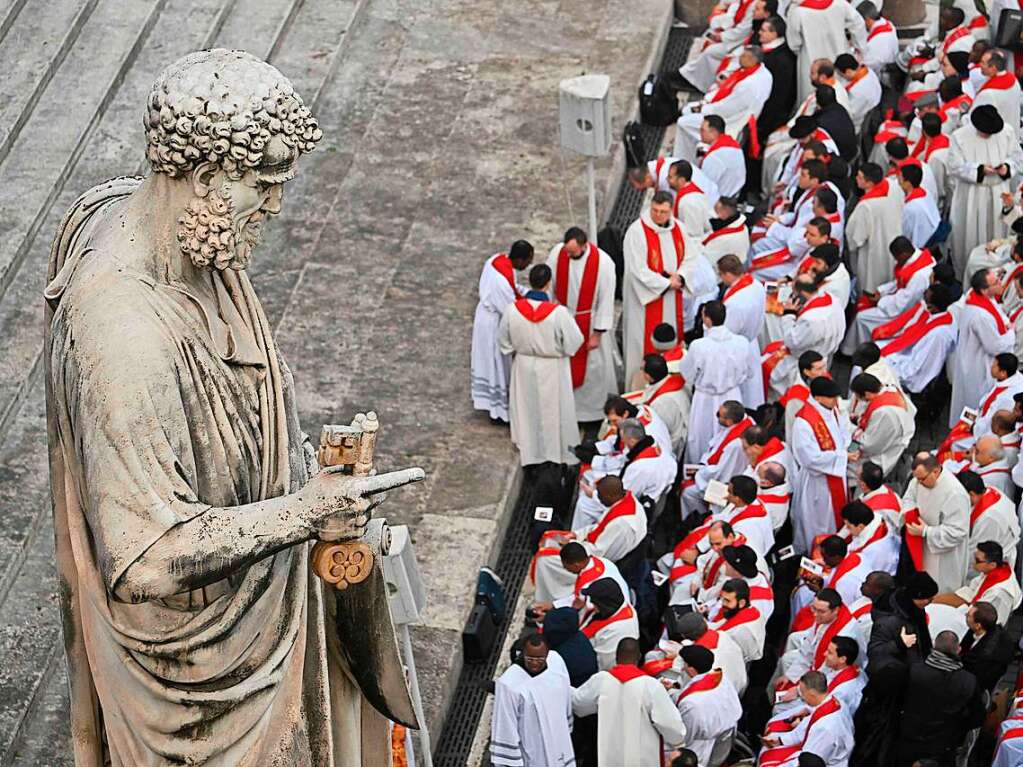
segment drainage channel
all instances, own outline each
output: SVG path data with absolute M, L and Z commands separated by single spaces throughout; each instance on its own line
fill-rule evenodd
M 510 614 L 501 626 L 490 657 L 482 661 L 466 662 L 460 675 L 444 726 L 434 753 L 434 764 L 438 767 L 466 767 L 487 696 L 486 686 L 494 677 L 510 621 Z M 506 586 L 505 602 L 511 610 L 515 608 L 535 547 L 531 545 L 532 515 L 537 490 L 530 483 L 524 482 L 511 519 L 494 569 Z M 644 194 L 633 190 L 624 177 L 607 223 L 623 232 L 639 216 Z M 672 28 L 661 64 L 662 72 L 674 71 L 685 63 L 694 38 L 692 29 Z M 664 139 L 665 128 L 642 125 L 641 129 L 647 160 L 655 159 Z

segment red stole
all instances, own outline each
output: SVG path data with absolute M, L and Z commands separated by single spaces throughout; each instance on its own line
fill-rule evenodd
M 1014 576 L 1008 563 L 1004 563 L 985 575 L 983 580 L 976 594 L 969 604 L 975 604 L 981 600 L 986 591 L 998 584 L 1007 580 Z
M 590 543 L 596 543 L 599 537 L 610 524 L 612 522 L 623 517 L 632 516 L 636 513 L 638 505 L 634 496 L 631 492 L 627 492 L 625 496 L 611 507 L 602 517 L 597 524 L 586 537 L 586 541 Z
M 522 298 L 515 301 L 515 307 L 525 319 L 533 323 L 539 323 L 545 319 L 557 308 L 557 304 L 547 301 L 540 301 L 535 308 L 528 299 Z
M 978 95 L 982 92 L 989 89 L 994 90 L 1006 90 L 1011 89 L 1012 85 L 1018 83 L 1015 74 L 1009 71 L 1005 71 L 995 75 L 988 79 L 981 87 L 978 91 Z
M 952 450 L 954 443 L 972 436 L 972 425 L 961 419 L 955 423 L 955 424 L 938 447 L 937 454 L 938 460 L 943 462 L 952 457 L 954 451 Z
M 695 644 L 711 650 L 716 650 L 719 643 L 720 634 L 716 631 L 708 628 L 703 635 L 693 643 Z
M 745 430 L 755 424 L 751 417 L 746 416 L 743 420 L 729 428 L 719 445 L 708 458 L 707 463 L 710 465 L 716 465 L 722 457 L 724 451 L 729 443 L 740 437 Z
M 602 629 L 613 623 L 632 618 L 634 614 L 632 606 L 626 602 L 613 614 L 607 618 L 593 620 L 580 629 L 586 637 L 591 639 Z
M 678 699 L 681 700 L 692 694 L 715 689 L 719 686 L 723 677 L 723 673 L 719 668 L 706 674 L 699 679 L 689 684 L 682 692 Z
M 866 408 L 859 418 L 859 428 L 863 430 L 867 429 L 870 420 L 872 416 L 878 409 L 888 406 L 898 407 L 904 410 L 906 409 L 906 403 L 901 393 L 896 390 L 888 390 L 880 393 L 869 402 Z
M 905 541 L 913 561 L 914 567 L 917 571 L 923 571 L 923 536 L 912 534 L 907 529 L 905 532 Z M 921 516 L 918 508 L 914 508 L 907 511 L 904 516 L 904 521 L 907 525 L 911 523 L 921 523 Z
M 748 68 L 740 68 L 727 77 L 719 86 L 710 100 L 710 103 L 717 103 L 731 95 L 735 88 L 743 81 L 757 72 L 762 65 L 758 63 L 756 66 Z M 722 138 L 726 138 L 725 134 L 724 133 L 706 153 L 708 156 L 718 145 Z M 731 137 L 727 137 L 731 142 L 731 144 L 722 144 L 722 146 L 739 146 Z
M 514 275 L 514 268 L 508 255 L 501 252 L 490 263 L 495 269 L 508 283 L 512 289 L 514 295 L 518 296 L 519 292 Z
M 889 185 L 887 179 L 883 179 L 869 190 L 863 193 L 860 198 L 860 202 L 872 199 L 879 199 L 887 197 L 889 190 Z
M 783 340 L 776 340 L 764 347 L 761 361 L 763 385 L 765 398 L 767 398 L 770 390 L 770 379 L 774 369 L 780 361 L 789 355 L 789 350 L 784 344 Z
M 897 353 L 913 345 L 935 328 L 952 324 L 953 318 L 949 311 L 933 315 L 928 315 L 925 309 L 923 316 L 903 333 L 893 340 L 883 348 L 881 353 L 883 357 Z
M 708 534 L 712 523 L 708 523 L 693 530 L 681 541 L 674 547 L 673 554 L 673 559 L 678 560 L 684 550 L 689 549 L 696 548 L 697 544 Z M 682 577 L 697 572 L 695 565 L 684 563 L 672 567 L 670 575 L 671 583 Z
M 789 762 L 799 754 L 806 742 L 814 724 L 824 717 L 837 712 L 842 708 L 836 697 L 829 697 L 814 710 L 810 717 L 801 743 L 788 746 L 781 746 L 765 749 L 760 752 L 758 763 L 759 767 L 778 767 Z M 794 729 L 783 725 L 780 729 L 784 731 Z
M 802 7 L 814 10 L 825 10 L 831 6 L 833 0 L 800 0 L 799 6 Z
M 796 417 L 809 424 L 820 449 L 825 452 L 836 450 L 836 443 L 822 415 L 812 403 L 807 401 Z M 846 502 L 846 486 L 844 477 L 829 475 L 825 475 L 831 500 L 833 514 L 837 531 L 842 525 L 840 513 Z
M 743 289 L 752 285 L 753 279 L 750 274 L 745 274 L 741 277 L 727 289 L 723 296 L 722 301 L 727 304 L 727 300 Z
M 576 579 L 574 587 L 574 595 L 578 598 L 583 588 L 604 575 L 606 569 L 602 560 L 594 556 L 591 556 L 587 568 L 580 572 Z
M 935 261 L 928 249 L 923 249 L 916 258 L 912 258 L 895 270 L 895 275 L 897 287 L 901 289 L 905 288 L 911 279 L 917 272 L 935 265 Z M 907 197 L 907 202 L 925 196 L 926 192 L 921 188 L 913 190 Z
M 828 685 L 827 692 L 829 695 L 838 687 L 857 678 L 859 674 L 859 669 L 855 666 L 848 666 L 838 672 Z
M 769 460 L 775 456 L 781 453 L 785 450 L 785 446 L 783 442 L 776 437 L 771 437 L 765 445 L 757 460 L 756 464 L 752 467 L 755 469 L 762 463 Z
M 1002 314 L 988 297 L 971 289 L 966 300 L 966 304 L 972 306 L 982 309 L 990 315 L 995 321 L 999 334 L 1004 335 L 1009 329 L 1005 319 Z
M 800 382 L 790 387 L 779 401 L 779 403 L 783 408 L 787 406 L 789 402 L 796 401 L 800 401 L 804 402 L 810 397 L 810 391 L 808 387 Z
M 663 383 L 657 388 L 647 401 L 646 404 L 650 404 L 663 395 L 682 390 L 685 384 L 684 378 L 678 374 L 670 374 L 665 378 Z
M 708 235 L 703 241 L 702 244 L 706 246 L 715 239 L 732 234 L 741 234 L 745 229 L 745 220 L 743 219 L 742 221 L 717 230 Z
M 900 497 L 889 488 L 883 487 L 884 492 L 880 492 L 867 498 L 863 498 L 863 502 L 875 512 L 886 511 L 899 512 L 901 509 Z
M 663 294 L 645 305 L 644 355 L 656 352 L 652 343 L 653 330 L 662 323 L 665 295 Z M 658 233 L 641 220 L 641 224 L 645 235 L 647 247 L 647 266 L 653 273 L 664 274 L 664 261 Z M 674 223 L 671 231 L 679 268 L 683 262 L 685 255 L 685 248 L 680 225 Z M 675 331 L 680 337 L 684 326 L 683 315 L 683 299 L 681 291 L 676 291 L 675 300 Z
M 855 85 L 865 77 L 866 77 L 869 71 L 868 67 L 860 65 L 862 66 L 855 72 L 853 76 L 845 86 L 846 92 L 850 92 Z
M 1001 499 L 1002 495 L 996 488 L 987 488 L 973 508 L 970 517 L 970 530 L 972 530 L 976 522 L 984 512 L 993 506 Z
M 933 152 L 950 146 L 949 137 L 940 132 L 937 136 L 931 137 L 923 134 L 914 147 L 912 153 L 912 157 L 919 157 L 922 153 L 924 161 L 928 161 Z
M 926 197 L 926 190 L 920 187 L 913 189 L 907 196 L 906 194 L 905 202 L 908 203 L 916 200 L 921 199 Z
M 838 566 L 831 571 L 825 584 L 826 587 L 834 589 L 839 580 L 850 571 L 861 564 L 861 559 L 858 554 L 849 553 Z M 808 630 L 814 623 L 814 617 L 809 605 L 800 609 L 793 619 L 790 631 L 793 633 Z M 823 647 L 827 648 L 827 642 L 824 642 Z M 838 623 L 838 619 L 832 624 L 832 626 Z M 842 609 L 846 609 L 843 605 Z
M 805 313 L 814 309 L 830 306 L 832 302 L 832 296 L 828 293 L 823 293 L 805 304 L 797 313 L 797 317 L 801 316 Z
M 882 519 L 869 539 L 861 546 L 855 549 L 850 547 L 849 552 L 857 554 L 865 550 L 871 545 L 880 541 L 886 538 L 888 534 L 888 528 L 886 522 Z
M 570 360 L 573 388 L 579 388 L 584 382 L 589 352 L 588 342 L 592 325 L 592 309 L 596 293 L 600 259 L 597 246 L 590 242 L 577 298 L 577 304 L 574 311 L 575 320 L 584 338 L 584 342 Z M 558 255 L 556 268 L 555 296 L 561 305 L 568 307 L 569 277 L 570 257 L 563 246 Z
M 868 34 L 867 39 L 868 42 L 878 35 L 887 32 L 894 32 L 894 29 L 890 21 L 886 19 L 882 19 L 881 21 L 875 22 Z
M 839 633 L 845 626 L 853 620 L 852 615 L 844 604 L 839 607 L 838 615 L 834 621 L 828 625 L 816 647 L 814 655 L 814 669 L 820 669 L 824 662 L 825 655 L 828 645 Z
M 939 110 L 939 115 L 943 124 L 948 118 L 948 112 L 953 109 L 962 113 L 968 110 L 972 104 L 972 99 L 965 94 L 955 98 L 943 105 Z M 948 145 L 948 137 L 945 135 L 945 145 Z
M 942 49 L 943 53 L 947 54 L 950 47 L 958 40 L 970 34 L 969 28 L 966 25 L 955 28 L 951 33 L 947 34 L 942 44 Z
M 621 683 L 624 684 L 637 678 L 647 676 L 647 673 L 634 665 L 620 664 L 608 669 L 608 673 Z
M 724 621 L 716 630 L 720 632 L 724 631 L 728 631 L 739 626 L 759 619 L 761 615 L 757 608 L 751 606 L 742 609 L 732 617 Z M 723 609 L 714 619 L 715 621 L 720 620 L 723 616 Z
M 739 4 L 733 17 L 733 25 L 739 25 L 745 17 L 748 10 L 753 3 L 754 0 L 740 0 Z
M 980 410 L 980 415 L 986 415 L 997 399 L 1008 387 L 996 385 L 984 400 L 981 405 Z
M 894 337 L 922 318 L 928 316 L 926 306 L 922 301 L 908 308 L 891 320 L 875 328 L 871 334 L 872 340 L 877 341 L 886 340 Z
M 716 581 L 721 568 L 725 561 L 723 554 L 719 553 L 710 561 L 703 574 L 702 585 L 704 589 L 708 589 L 712 587 Z M 737 535 L 733 546 L 739 546 L 746 545 L 747 541 L 743 535 Z
M 752 259 L 750 268 L 753 270 L 763 269 L 769 267 L 782 264 L 791 260 L 791 253 L 788 247 L 783 247 L 776 250 L 765 253 Z
M 689 194 L 696 193 L 702 193 L 702 191 L 694 182 L 690 181 L 684 186 L 679 189 L 676 194 L 673 205 L 673 214 L 675 218 L 679 218 L 679 207 L 683 198 Z

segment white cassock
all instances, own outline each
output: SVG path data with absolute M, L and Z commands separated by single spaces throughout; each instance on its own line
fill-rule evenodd
M 814 90 L 810 78 L 810 70 L 813 60 L 823 58 L 833 62 L 839 54 L 849 52 L 851 48 L 861 49 L 866 43 L 866 24 L 850 3 L 843 0 L 832 0 L 825 9 L 810 7 L 799 0 L 793 0 L 787 15 L 787 41 L 790 48 L 798 56 L 798 99 L 803 100 Z
M 514 269 L 506 253 L 493 255 L 485 262 L 479 281 L 479 298 L 474 317 L 471 351 L 471 391 L 474 409 L 487 411 L 492 418 L 508 421 L 508 393 L 511 365 L 511 358 L 502 352 L 499 346 L 498 332 L 503 314 L 509 305 L 525 292 L 515 282 Z
M 843 604 L 839 609 L 837 617 L 829 624 L 820 624 L 815 622 L 807 629 L 790 634 L 785 650 L 779 660 L 777 672 L 791 682 L 797 682 L 803 674 L 810 670 L 822 670 L 825 666 L 824 659 L 828 644 L 836 636 L 845 636 L 855 641 L 859 647 L 861 659 L 866 657 L 867 640 L 861 633 L 859 624 L 847 607 Z
M 886 515 L 875 511 L 875 517 L 859 534 L 851 538 L 843 531 L 839 534 L 848 541 L 848 552 L 857 554 L 870 571 L 883 571 L 894 575 L 899 561 L 901 540 L 895 535 L 895 528 L 889 524 Z
M 701 91 L 706 92 L 714 83 L 719 69 L 724 59 L 746 40 L 752 34 L 753 12 L 754 3 L 750 0 L 738 0 L 729 5 L 725 12 L 710 19 L 710 30 L 720 34 L 720 41 L 714 42 L 706 38 L 698 38 L 694 44 L 703 47 L 698 56 L 692 58 L 680 70 L 681 74 Z
M 865 45 L 861 50 L 861 61 L 873 70 L 879 76 L 887 64 L 894 63 L 899 53 L 899 42 L 897 33 L 891 22 L 887 19 L 882 18 L 875 22 L 872 28 L 867 32 Z
M 709 629 L 695 642 L 683 641 L 682 645 L 696 644 L 704 647 L 712 651 L 714 655 L 714 668 L 723 670 L 725 679 L 729 681 L 740 696 L 744 693 L 748 683 L 748 674 L 742 650 L 731 637 L 724 633 Z M 677 656 L 673 667 L 684 675 L 681 656 Z
M 1001 381 L 995 381 L 992 387 L 981 398 L 979 402 L 978 414 L 974 422 L 973 431 L 974 438 L 978 438 L 991 432 L 991 422 L 995 413 L 1001 410 L 1012 412 L 1015 404 L 1014 398 L 1016 394 L 1023 393 L 1023 374 L 1018 371 L 1011 376 Z
M 699 241 L 688 237 L 676 219 L 671 219 L 667 227 L 661 227 L 653 223 L 645 210 L 628 229 L 624 238 L 623 333 L 625 364 L 625 380 L 629 382 L 641 367 L 644 354 L 652 352 L 652 331 L 658 324 L 666 323 L 671 325 L 680 339 L 683 335 L 683 304 L 688 297 L 688 284 L 682 292 L 670 289 L 668 275 L 682 272 L 683 259 L 701 259 Z
M 542 547 L 537 551 L 535 571 L 535 601 L 540 602 L 553 602 L 557 606 L 571 606 L 573 600 L 586 585 L 599 578 L 610 578 L 618 584 L 628 602 L 630 597 L 630 590 L 613 561 L 595 554 L 591 554 L 590 560 L 581 572 L 577 575 L 571 573 L 562 566 L 559 554 L 560 548 Z
M 936 137 L 920 137 L 925 146 L 917 155 L 931 171 L 938 191 L 938 202 L 940 210 L 945 210 L 948 203 L 951 190 L 952 180 L 949 167 L 949 136 L 943 133 Z
M 736 725 L 742 714 L 742 707 L 736 690 L 720 668 L 696 676 L 678 693 L 677 704 L 686 732 L 684 746 L 696 753 L 698 764 L 707 765 L 721 762 L 712 760 L 712 755 L 722 758 L 727 757 Z
M 868 405 L 864 414 L 860 416 L 858 427 L 852 437 L 859 445 L 862 456 L 861 461 L 871 461 L 881 466 L 882 472 L 886 475 L 893 470 L 915 434 L 915 408 L 910 401 L 895 390 L 883 389 L 878 398 L 874 400 L 885 404 Z
M 922 568 L 936 581 L 940 593 L 950 592 L 962 586 L 968 561 L 973 555 L 968 549 L 969 518 L 971 509 L 969 495 L 956 478 L 949 470 L 942 470 L 934 488 L 925 488 L 915 478 L 911 480 L 903 497 L 903 508 L 908 511 L 915 508 L 919 510 L 921 521 L 927 526 L 922 543 Z
M 671 450 L 676 456 L 680 455 L 688 430 L 689 417 L 691 410 L 691 395 L 688 388 L 682 385 L 683 379 L 678 374 L 670 374 L 665 378 L 648 385 L 642 392 L 641 401 L 652 409 L 664 423 L 670 433 L 671 443 Z
M 627 671 L 618 677 L 617 667 L 611 671 L 600 671 L 571 693 L 574 715 L 581 717 L 598 713 L 598 764 L 619 767 L 662 767 L 662 747 L 675 748 L 680 746 L 685 736 L 685 730 L 678 710 L 659 680 L 640 672 Z
M 694 476 L 691 484 L 686 484 L 682 494 L 683 517 L 695 511 L 705 511 L 708 507 L 702 499 L 711 479 L 727 483 L 735 476 L 743 472 L 748 462 L 742 447 L 741 434 L 756 423 L 747 415 L 739 423 L 727 428 L 721 428 L 711 440 L 706 450 L 699 458 L 699 468 Z
M 707 148 L 699 162 L 701 171 L 714 182 L 721 196 L 730 197 L 736 197 L 745 185 L 746 175 L 745 154 L 740 146 L 732 136 L 724 134 Z
M 1005 130 L 984 139 L 970 123 L 951 133 L 948 166 L 952 181 L 952 196 L 948 219 L 954 223 L 950 237 L 952 257 L 958 275 L 963 273 L 968 256 L 974 247 L 1005 236 L 1006 230 L 1000 214 L 1002 207 L 1001 194 L 1013 191 L 1008 180 L 1020 171 L 1023 164 L 1015 132 Z M 996 174 L 979 176 L 978 169 L 985 165 L 998 166 L 1004 163 L 1009 166 L 1009 177 L 1004 179 Z
M 1011 477 L 1012 469 L 1004 457 L 989 464 L 982 466 L 974 462 L 968 467 L 980 476 L 986 487 L 995 487 L 1006 495 L 1014 495 L 1015 491 Z
M 917 250 L 904 265 L 895 268 L 895 279 L 878 287 L 879 298 L 875 306 L 857 312 L 853 321 L 849 328 L 842 346 L 843 353 L 851 355 L 859 345 L 870 340 L 874 329 L 896 317 L 920 302 L 929 284 L 936 262 L 929 252 Z
M 880 344 L 883 357 L 896 372 L 905 391 L 919 394 L 943 369 L 956 344 L 958 333 L 958 326 L 952 313 L 947 311 L 931 315 L 924 310 L 920 328 L 923 332 L 919 337 L 907 335 L 903 339 L 898 336 Z
M 584 341 L 573 316 L 563 307 L 530 299 L 521 299 L 508 307 L 502 319 L 499 334 L 501 351 L 513 355 L 510 391 L 511 438 L 519 450 L 522 466 L 547 462 L 575 464 L 577 460 L 569 450 L 580 442 L 571 380 L 570 359 Z
M 733 333 L 724 326 L 707 328 L 703 338 L 693 341 L 680 364 L 680 372 L 693 389 L 692 408 L 687 439 L 687 455 L 691 457 L 702 456 L 720 427 L 717 421 L 717 410 L 722 403 L 729 400 L 741 401 L 741 388 L 757 361 L 752 355 L 749 340 Z
M 714 215 L 713 207 L 706 192 L 693 181 L 677 191 L 673 205 L 673 215 L 681 224 L 685 233 L 691 238 L 701 240 L 711 232 L 710 220 Z
M 866 675 L 857 665 L 847 666 L 839 670 L 833 669 L 825 665 L 819 670 L 824 674 L 828 684 L 827 694 L 835 697 L 845 709 L 850 716 L 854 716 L 859 706 L 867 679 Z M 805 708 L 806 705 L 798 696 L 795 700 L 776 704 L 773 709 L 771 721 L 786 718 Z M 864 633 L 860 628 L 864 636 L 869 636 L 869 632 Z
M 704 116 L 714 114 L 722 117 L 726 125 L 726 134 L 734 138 L 750 121 L 758 118 L 763 105 L 769 98 L 774 78 L 765 65 L 759 64 L 749 69 L 738 69 L 718 84 L 716 88 L 707 93 L 701 104 L 699 113 L 685 108 L 676 125 L 674 154 L 690 161 L 695 161 L 701 126 Z M 719 194 L 726 195 L 726 191 L 722 188 Z
M 551 292 L 560 304 L 564 298 L 564 305 L 576 319 L 585 341 L 571 363 L 574 371 L 577 365 L 583 380 L 573 388 L 577 421 L 597 421 L 604 417 L 603 408 L 609 393 L 617 391 L 614 363 L 614 301 L 616 281 L 615 267 L 611 257 L 590 242 L 584 255 L 577 260 L 564 255 L 564 263 L 560 268 L 563 246 L 557 245 L 551 250 L 547 262 L 553 273 Z M 600 331 L 600 345 L 595 349 L 587 349 L 589 334 Z M 567 279 L 567 295 L 561 283 L 563 269 Z M 577 375 L 573 371 L 573 385 Z
M 726 290 L 722 298 L 726 308 L 726 316 L 725 325 L 734 333 L 747 339 L 754 359 L 759 361 L 760 357 L 759 337 L 764 324 L 766 299 L 766 290 L 763 284 L 748 274 L 744 274 Z M 761 368 L 758 362 L 751 367 L 751 374 L 741 387 L 742 402 L 747 408 L 755 409 L 764 403 L 764 391 Z
M 705 236 L 702 243 L 704 256 L 715 268 L 720 258 L 726 255 L 737 255 L 745 264 L 750 246 L 750 239 L 745 216 L 739 215 L 736 220 L 721 227 Z
M 976 550 L 977 544 L 987 541 L 995 541 L 1002 546 L 1004 557 L 1011 567 L 1015 566 L 1018 545 L 1020 538 L 1020 525 L 1015 505 L 1012 500 L 996 488 L 989 487 L 973 507 L 971 515 L 968 549 L 971 553 Z
M 747 663 L 758 660 L 762 657 L 766 635 L 765 625 L 766 621 L 760 612 L 756 607 L 750 606 L 739 611 L 729 619 L 721 609 L 718 613 L 711 613 L 708 622 L 709 628 L 728 635 L 739 646 Z
M 860 588 L 868 575 L 873 571 L 872 562 L 856 553 L 848 553 L 841 563 L 834 568 L 825 571 L 824 585 L 835 590 L 840 594 L 844 605 L 850 605 L 861 596 Z M 797 632 L 801 619 L 807 626 L 813 619 L 810 605 L 816 595 L 804 584 L 800 584 L 793 592 L 791 600 L 791 609 L 794 619 L 792 632 Z
M 570 767 L 575 760 L 571 738 L 572 720 L 572 690 L 566 665 L 555 650 L 548 653 L 546 670 L 534 677 L 517 664 L 513 664 L 496 680 L 490 742 L 490 762 L 496 767 L 521 767 L 526 764 L 541 767 Z
M 744 537 L 747 545 L 755 551 L 761 559 L 765 558 L 775 543 L 774 529 L 771 517 L 766 508 L 760 502 L 755 502 L 744 507 L 738 507 L 727 513 L 723 513 L 719 516 L 715 514 L 715 519 L 722 518 L 730 523 L 738 534 Z M 769 572 L 765 561 L 761 568 L 763 572 Z
M 672 188 L 668 182 L 668 177 L 670 166 L 682 158 L 670 156 L 660 156 L 647 162 L 647 167 L 655 183 L 654 191 L 672 192 Z
M 901 189 L 888 179 L 883 180 L 862 196 L 848 219 L 845 232 L 851 267 L 861 290 L 873 292 L 881 285 L 891 280 L 893 276 L 893 263 L 887 248 L 894 239 L 902 234 L 903 224 L 902 220 L 903 200 Z
M 964 406 L 977 409 L 983 395 L 990 390 L 994 382 L 990 369 L 993 358 L 998 354 L 1013 351 L 1015 344 L 1015 333 L 1001 309 L 993 300 L 971 290 L 967 295 L 959 313 L 958 322 L 959 333 L 954 357 L 949 427 L 957 422 Z
M 597 656 L 599 668 L 604 671 L 614 666 L 617 647 L 621 640 L 627 638 L 639 639 L 639 625 L 634 608 L 626 601 L 613 616 L 605 619 L 597 619 L 595 611 L 582 621 L 580 629 L 589 640 Z
M 902 232 L 912 243 L 918 249 L 925 247 L 935 233 L 940 223 L 940 214 L 935 200 L 923 187 L 912 190 L 906 197 L 903 212 L 903 227 Z
M 799 382 L 798 358 L 804 351 L 816 350 L 827 359 L 837 351 L 845 332 L 844 308 L 828 293 L 821 293 L 807 302 L 796 316 L 784 315 L 781 319 L 782 336 L 781 341 L 787 351 L 773 366 L 765 362 L 764 374 L 765 382 L 774 396 L 768 399 L 778 399 L 793 385 Z M 763 349 L 764 356 L 778 352 L 769 345 Z
M 836 696 L 829 696 L 806 717 L 801 720 L 795 727 L 775 734 L 781 743 L 779 747 L 761 750 L 757 764 L 761 767 L 795 767 L 800 753 L 804 752 L 816 755 L 823 759 L 826 767 L 846 767 L 854 745 L 853 720 Z
M 781 528 L 789 517 L 789 513 L 792 496 L 790 483 L 788 481 L 769 488 L 762 488 L 758 496 L 758 501 L 768 510 L 775 533 Z
M 847 450 L 850 439 L 845 420 L 810 397 L 795 420 L 789 446 L 798 467 L 795 486 L 795 500 L 792 511 L 794 543 L 797 551 L 804 553 L 811 551 L 814 536 L 835 533 L 839 527 L 839 513 L 844 502 L 847 467 Z
M 1009 718 L 1003 722 L 1000 728 L 1000 735 L 991 767 L 1017 767 L 1023 763 L 1023 722 L 1018 718 Z
M 860 70 L 856 72 L 851 80 L 845 81 L 845 89 L 849 96 L 850 105 L 848 112 L 854 126 L 858 132 L 867 114 L 881 103 L 882 87 L 878 74 L 865 65 Z
M 987 80 L 979 89 L 973 101 L 973 109 L 983 105 L 989 105 L 994 106 L 1008 128 L 1012 128 L 1012 132 L 1018 136 L 1020 131 L 1020 116 L 1021 98 L 1023 94 L 1015 74 L 1011 71 L 1006 71 L 995 75 Z
M 1003 564 L 987 575 L 977 573 L 970 581 L 956 591 L 957 596 L 965 600 L 966 604 L 958 608 L 960 612 L 965 613 L 971 605 L 979 601 L 989 602 L 997 611 L 999 625 L 1006 626 L 1013 612 L 1023 601 L 1020 586 L 1009 564 Z

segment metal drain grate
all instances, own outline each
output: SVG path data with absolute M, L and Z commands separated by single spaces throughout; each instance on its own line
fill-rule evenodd
M 509 624 L 509 617 L 500 628 L 494 651 L 486 661 L 464 664 L 447 717 L 433 756 L 436 767 L 466 767 L 487 694 L 484 685 L 493 680 Z M 508 609 L 514 610 L 535 548 L 529 544 L 533 525 L 532 512 L 535 503 L 535 487 L 524 482 L 498 557 L 495 571 L 505 584 Z M 638 217 L 644 196 L 634 190 L 623 177 L 614 207 L 608 219 L 609 224 L 619 227 L 622 232 Z M 677 69 L 685 62 L 694 37 L 691 29 L 671 29 L 662 63 L 662 72 Z M 640 127 L 650 160 L 656 157 L 664 137 L 665 128 L 645 126 Z

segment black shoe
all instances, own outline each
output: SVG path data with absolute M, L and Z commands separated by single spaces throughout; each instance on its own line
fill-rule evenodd
M 665 87 L 674 93 L 681 91 L 685 91 L 702 93 L 702 90 L 693 84 L 678 71 L 674 71 L 662 75 L 662 81 Z

